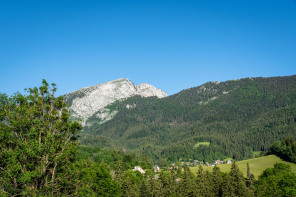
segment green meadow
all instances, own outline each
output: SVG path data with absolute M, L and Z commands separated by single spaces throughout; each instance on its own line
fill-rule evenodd
M 291 166 L 292 172 L 296 173 L 296 164 L 284 161 L 278 157 L 274 155 L 267 155 L 269 156 L 265 156 L 257 158 L 247 160 L 239 161 L 237 163 L 239 167 L 240 171 L 242 171 L 245 177 L 246 177 L 247 173 L 247 163 L 249 163 L 251 173 L 253 173 L 256 178 L 261 175 L 264 170 L 268 168 L 272 168 L 275 163 L 282 163 L 287 164 Z M 220 164 L 218 165 L 222 172 L 229 172 L 232 164 Z M 192 167 L 190 168 L 193 173 L 197 173 L 198 169 L 198 167 Z M 204 167 L 205 170 L 213 171 L 213 166 L 208 166 L 210 167 Z
M 195 148 L 201 146 L 199 145 L 209 146 L 210 144 L 210 142 L 199 142 L 194 145 Z

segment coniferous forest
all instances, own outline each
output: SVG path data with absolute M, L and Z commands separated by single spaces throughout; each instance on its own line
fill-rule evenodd
M 215 166 L 212 172 L 206 171 L 201 164 L 197 173 L 193 174 L 188 166 L 172 168 L 163 168 L 157 172 L 151 169 L 156 160 L 143 152 L 125 152 L 118 150 L 103 149 L 92 146 L 80 145 L 79 138 L 83 127 L 77 122 L 71 120 L 63 97 L 55 97 L 56 84 L 49 84 L 43 79 L 42 86 L 28 89 L 26 94 L 17 93 L 11 97 L 0 93 L 0 196 L 296 196 L 296 176 L 286 164 L 275 164 L 273 168 L 266 169 L 257 181 L 248 166 L 247 178 L 243 175 L 234 161 L 229 173 L 220 172 L 219 166 Z M 270 107 L 268 103 L 256 104 L 256 96 L 251 99 L 244 95 L 246 102 L 251 102 L 253 111 L 245 110 L 240 108 L 228 109 L 233 113 L 222 115 L 222 109 L 212 104 L 212 113 L 208 113 L 201 106 L 200 113 L 182 116 L 182 123 L 186 124 L 185 119 L 192 124 L 193 118 L 197 120 L 196 126 L 207 121 L 209 125 L 205 127 L 196 127 L 212 131 L 210 124 L 217 132 L 197 138 L 193 136 L 194 142 L 205 141 L 210 141 L 210 146 L 201 145 L 201 149 L 193 149 L 200 154 L 203 150 L 211 155 L 219 144 L 216 140 L 222 138 L 221 146 L 225 145 L 222 137 L 215 139 L 215 135 L 228 125 L 230 129 L 226 131 L 233 137 L 232 145 L 228 149 L 234 151 L 239 150 L 236 154 L 240 155 L 246 144 L 239 145 L 239 136 L 248 135 L 242 132 L 237 133 L 236 137 L 231 131 L 240 128 L 246 129 L 247 123 L 251 123 L 249 127 L 252 132 L 266 131 L 271 136 L 268 140 L 276 139 L 273 135 L 293 134 L 295 118 L 293 111 L 295 103 L 295 94 L 292 94 L 296 87 L 286 82 L 287 87 L 280 90 L 285 93 L 276 92 L 274 99 L 275 105 Z M 295 138 L 288 138 L 280 142 L 276 142 L 269 148 L 269 153 L 278 155 L 287 160 L 295 162 Z M 139 165 L 144 169 L 145 173 L 131 169 Z M 177 131 L 180 126 L 178 122 L 170 126 Z M 271 110 L 267 112 L 260 113 L 261 106 Z M 252 147 L 255 151 L 263 136 Z M 241 119 L 234 119 L 235 124 L 231 128 L 232 118 L 237 116 Z M 190 143 L 189 139 L 180 140 L 183 144 Z M 220 150 L 219 154 L 228 155 L 224 150 Z M 204 117 L 203 113 L 209 115 L 199 120 L 198 115 Z M 247 89 L 247 94 L 257 91 Z M 150 110 L 148 110 L 145 118 L 149 118 Z M 193 125 L 183 126 L 189 130 Z M 296 76 L 288 78 L 293 82 Z M 250 139 L 249 144 L 258 134 L 254 133 L 255 137 Z M 222 119 L 226 124 L 218 124 Z M 165 119 L 170 120 L 168 116 L 161 116 Z M 236 158 L 248 157 L 247 154 Z M 175 149 L 167 151 L 177 151 L 178 144 Z M 237 102 L 229 101 L 236 106 Z M 189 132 L 195 135 L 194 129 Z M 168 106 L 167 110 L 175 109 Z M 241 120 L 245 117 L 246 124 Z M 186 134 L 179 133 L 178 137 Z M 182 114 L 182 107 L 178 113 Z M 181 151 L 188 150 L 181 147 Z M 164 159 L 167 155 L 163 151 Z M 231 139 L 226 137 L 226 142 Z M 138 98 L 132 98 L 134 102 Z M 115 119 L 108 124 L 114 123 Z M 237 124 L 241 122 L 241 127 Z M 190 151 L 188 156 L 192 156 Z M 158 137 L 162 137 L 159 133 Z M 273 144 L 269 142 L 265 144 Z
M 232 158 L 236 160 L 240 160 L 253 157 L 254 152 L 267 151 L 273 142 L 282 140 L 287 137 L 295 138 L 296 124 L 296 75 L 284 77 L 258 78 L 248 78 L 223 82 L 210 82 L 198 87 L 188 89 L 174 95 L 161 99 L 154 97 L 145 98 L 139 97 L 132 97 L 126 100 L 115 102 L 107 107 L 112 111 L 118 111 L 115 117 L 101 125 L 96 120 L 96 116 L 88 119 L 87 125 L 92 125 L 84 127 L 80 140 L 82 144 L 120 150 L 125 149 L 129 152 L 137 152 L 148 156 L 157 162 L 164 159 L 169 163 L 181 160 L 185 161 L 194 160 L 212 162 L 218 159 Z M 133 108 L 127 108 L 126 105 L 137 106 Z M 204 146 L 203 142 L 209 143 Z

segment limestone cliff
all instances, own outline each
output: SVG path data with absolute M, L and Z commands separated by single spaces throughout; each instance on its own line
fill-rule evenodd
M 144 83 L 140 85 L 133 84 L 129 79 L 122 78 L 120 79 L 93 86 L 90 87 L 86 87 L 64 95 L 65 102 L 69 104 L 70 113 L 72 118 L 76 120 L 81 120 L 81 123 L 84 125 L 87 119 L 97 113 L 98 120 L 102 123 L 109 120 L 116 115 L 116 111 L 111 112 L 107 109 L 103 108 L 115 101 L 125 99 L 132 96 L 139 95 L 145 97 L 157 96 L 158 98 L 162 98 L 168 95 L 163 91 L 154 87 L 154 86 Z

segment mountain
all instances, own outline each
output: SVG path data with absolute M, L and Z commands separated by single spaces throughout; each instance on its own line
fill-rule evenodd
M 164 160 L 171 161 L 195 159 L 208 161 L 230 157 L 239 160 L 252 157 L 255 151 L 265 151 L 275 141 L 292 135 L 295 139 L 296 129 L 296 75 L 284 77 L 259 78 L 248 78 L 223 82 L 209 82 L 200 86 L 184 90 L 174 95 L 162 98 L 152 97 L 133 96 L 123 100 L 118 100 L 104 107 L 111 114 L 116 112 L 116 116 L 102 124 L 93 117 L 88 118 L 87 122 L 91 123 L 86 125 L 80 139 L 81 143 L 89 145 L 115 149 L 140 152 L 156 160 Z
M 118 100 L 122 100 L 130 97 L 138 95 L 142 97 L 150 97 L 155 96 L 159 98 L 167 97 L 167 94 L 163 91 L 154 87 L 154 86 L 144 83 L 140 85 L 133 84 L 130 80 L 124 78 L 120 79 L 89 87 L 86 87 L 64 95 L 65 102 L 69 105 L 69 108 L 72 119 L 76 120 L 80 120 L 84 126 L 88 118 L 92 117 L 97 121 L 103 123 L 111 119 L 116 115 L 117 111 L 111 111 L 105 108 L 106 106 Z M 129 107 L 134 107 L 132 106 L 126 106 Z

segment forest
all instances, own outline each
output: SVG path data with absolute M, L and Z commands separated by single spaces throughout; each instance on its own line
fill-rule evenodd
M 80 145 L 78 140 L 82 127 L 79 123 L 71 120 L 63 97 L 55 97 L 56 84 L 49 84 L 43 79 L 42 86 L 28 89 L 25 95 L 18 93 L 12 96 L 0 93 L 0 192 L 1 196 L 296 196 L 296 176 L 287 165 L 277 164 L 272 168 L 266 169 L 257 181 L 252 174 L 252 169 L 248 168 L 248 175 L 244 178 L 234 161 L 230 173 L 222 173 L 217 165 L 212 173 L 204 170 L 200 165 L 197 175 L 192 173 L 186 164 L 183 168 L 162 170 L 158 173 L 151 170 L 152 165 L 150 157 L 133 153 L 129 154 L 122 151 L 115 151 Z M 290 148 L 294 154 L 295 141 L 289 139 L 273 146 L 272 151 L 277 150 L 281 154 L 276 147 L 282 148 L 284 156 Z M 146 169 L 146 173 L 142 174 L 138 171 L 133 171 L 134 164 Z
M 85 145 L 120 150 L 125 149 L 129 152 L 134 152 L 146 155 L 156 162 L 164 159 L 169 163 L 181 160 L 185 161 L 194 160 L 212 162 L 219 159 L 231 158 L 237 160 L 252 158 L 255 152 L 262 151 L 267 151 L 273 142 L 282 140 L 287 137 L 295 137 L 296 121 L 296 75 L 284 77 L 256 78 L 248 78 L 223 82 L 209 82 L 200 86 L 184 90 L 174 95 L 160 99 L 155 97 L 143 98 L 138 96 L 129 98 L 123 101 L 118 101 L 108 106 L 111 111 L 118 111 L 117 115 L 111 120 L 99 125 L 96 116 L 89 118 L 86 126 L 81 134 L 80 142 Z M 195 144 L 209 142 L 209 145 L 196 147 Z M 125 108 L 129 105 L 137 106 L 133 108 Z

